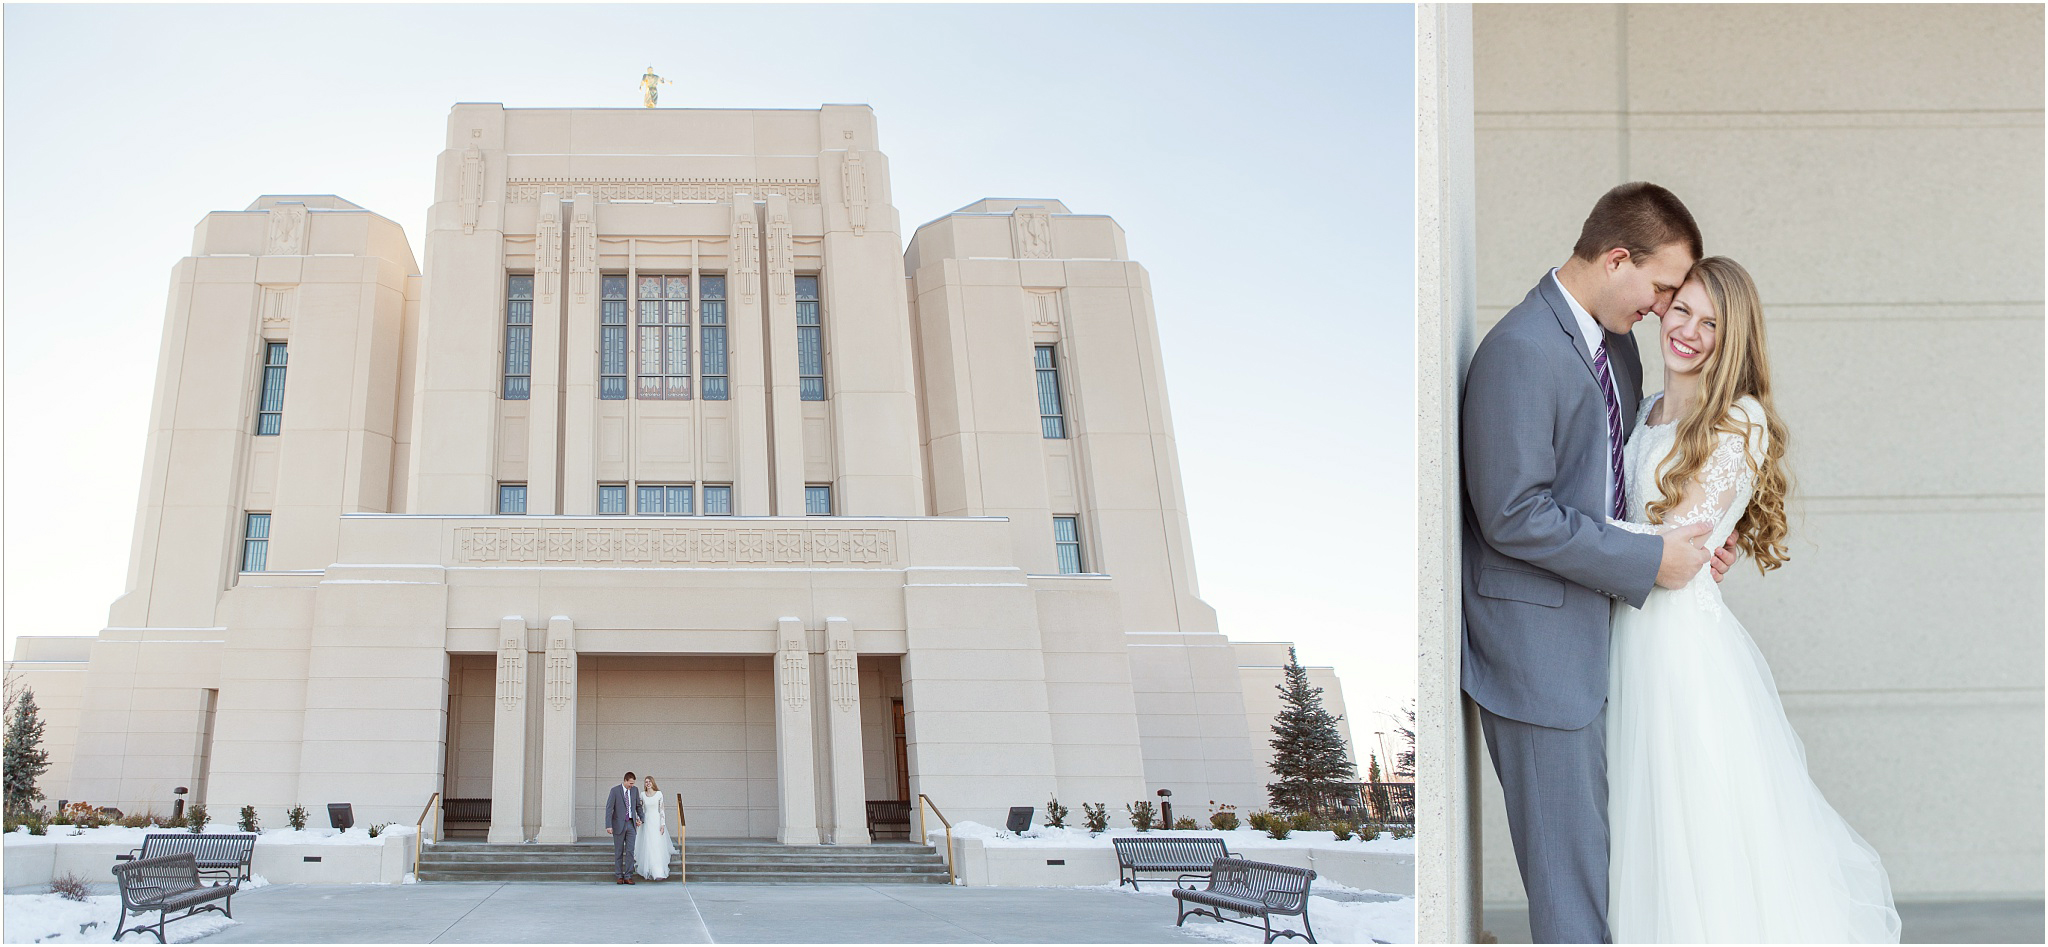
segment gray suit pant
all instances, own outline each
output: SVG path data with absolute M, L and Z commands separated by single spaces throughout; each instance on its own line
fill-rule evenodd
M 635 869 L 634 846 L 637 835 L 637 827 L 628 822 L 624 829 L 614 829 L 612 836 L 614 841 L 616 877 L 622 879 L 629 878 Z
M 1482 707 L 1480 713 L 1489 753 L 1503 789 L 1517 861 L 1529 899 L 1529 918 L 1535 943 L 1611 943 L 1607 924 L 1609 839 L 1604 710 L 1587 726 L 1571 731 L 1543 727 L 1498 716 Z

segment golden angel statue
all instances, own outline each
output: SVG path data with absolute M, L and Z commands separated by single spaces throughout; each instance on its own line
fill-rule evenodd
M 646 108 L 655 108 L 658 100 L 658 85 L 663 84 L 674 84 L 669 80 L 659 77 L 650 65 L 639 83 L 643 93 L 643 103 Z

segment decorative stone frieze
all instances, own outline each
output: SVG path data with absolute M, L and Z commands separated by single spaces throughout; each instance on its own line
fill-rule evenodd
M 566 564 L 784 565 L 789 566 L 892 565 L 898 561 L 897 537 L 891 529 L 665 529 L 641 528 L 528 528 L 492 526 L 456 528 L 454 558 L 457 564 L 525 565 Z
M 869 201 L 865 160 L 860 152 L 848 151 L 843 160 L 841 168 L 842 180 L 842 196 L 850 225 L 855 235 L 863 235 L 867 224 Z
M 479 148 L 473 143 L 465 147 L 462 158 L 462 166 L 459 179 L 459 200 L 463 217 L 463 233 L 472 235 L 476 229 L 483 191 L 483 157 Z
M 588 193 L 603 201 L 710 201 L 732 204 L 735 195 L 783 194 L 794 204 L 819 204 L 818 181 L 805 179 L 670 178 L 650 179 L 578 178 L 549 178 L 545 179 L 512 179 L 507 182 L 506 192 L 508 203 L 533 204 L 545 193 Z
M 304 206 L 299 204 L 279 204 L 271 208 L 265 252 L 270 255 L 298 255 L 306 253 L 305 242 L 308 212 Z

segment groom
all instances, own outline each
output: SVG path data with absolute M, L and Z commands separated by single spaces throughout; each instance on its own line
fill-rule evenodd
M 635 868 L 634 849 L 638 826 L 642 824 L 644 813 L 640 795 L 635 786 L 636 775 L 629 771 L 624 774 L 621 785 L 612 787 L 606 805 L 604 818 L 607 834 L 613 838 L 615 850 L 615 871 L 618 884 L 635 884 L 631 877 Z
M 1471 360 L 1461 413 L 1465 508 L 1463 547 L 1463 690 L 1478 704 L 1488 749 L 1504 791 L 1513 842 L 1529 900 L 1532 932 L 1538 943 L 1603 943 L 1611 940 L 1605 920 L 1608 888 L 1604 707 L 1607 695 L 1610 607 L 1616 600 L 1640 607 L 1653 585 L 1680 588 L 1713 557 L 1718 577 L 1729 561 L 1700 548 L 1712 524 L 1698 524 L 1661 536 L 1638 534 L 1607 524 L 1627 509 L 1621 454 L 1642 397 L 1642 371 L 1631 327 L 1647 315 L 1661 316 L 1703 251 L 1699 229 L 1684 205 L 1662 186 L 1636 182 L 1614 188 L 1596 202 L 1567 261 L 1547 274 L 1486 336 Z

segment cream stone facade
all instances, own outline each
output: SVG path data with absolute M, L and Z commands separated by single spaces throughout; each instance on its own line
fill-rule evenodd
M 1586 212 L 1605 189 L 1633 179 L 1663 183 L 1685 200 L 1703 228 L 1706 252 L 1737 258 L 1756 276 L 1767 315 L 1775 400 L 1791 433 L 1791 562 L 1764 579 L 1745 560 L 1725 580 L 1725 596 L 1768 660 L 1816 784 L 1882 857 L 1900 901 L 2039 898 L 2042 890 L 2043 19 L 2040 5 L 1485 5 L 1420 7 L 1422 185 L 1420 314 L 1422 651 L 1419 939 L 1467 943 L 1479 934 L 1480 906 L 1515 907 L 1524 902 L 1498 786 L 1459 684 L 1457 394 L 1476 341 L 1569 249 Z M 1662 387 L 1653 319 L 1636 327 L 1650 392 Z
M 164 811 L 181 785 L 221 813 L 351 801 L 361 822 L 414 821 L 431 797 L 489 799 L 494 842 L 599 836 L 602 795 L 625 769 L 653 775 L 688 808 L 692 834 L 865 844 L 865 801 L 929 798 L 953 819 L 999 824 L 1008 806 L 1174 797 L 1263 806 L 1267 747 L 1251 726 L 1239 656 L 1198 594 L 1150 288 L 1116 221 L 1046 200 L 983 200 L 919 227 L 905 249 L 872 111 L 863 105 L 806 110 L 528 109 L 464 103 L 451 110 L 420 269 L 398 224 L 334 196 L 271 196 L 205 217 L 173 275 L 127 590 L 97 638 L 23 638 L 7 671 L 43 696 L 54 763 L 43 784 L 49 797 Z

